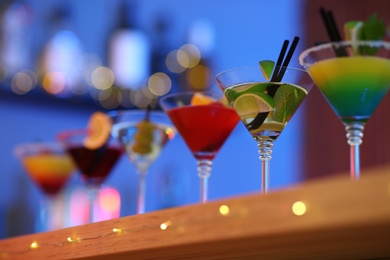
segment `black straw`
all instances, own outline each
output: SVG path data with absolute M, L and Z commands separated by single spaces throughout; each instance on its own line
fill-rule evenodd
M 146 121 L 150 121 L 150 113 L 152 109 L 151 105 L 149 105 L 151 104 L 147 105 L 146 112 L 144 120 Z
M 281 81 L 283 77 L 291 59 L 293 55 L 299 41 L 299 37 L 295 36 L 290 48 L 284 61 L 281 69 L 276 80 L 279 82 Z
M 320 9 L 320 13 L 329 37 L 332 42 L 337 42 L 342 41 L 342 38 L 338 29 L 337 24 L 333 15 L 332 11 L 326 11 L 322 6 Z M 339 56 L 346 56 L 348 55 L 345 49 L 341 47 L 337 48 L 335 48 L 336 55 Z
M 286 40 L 284 42 L 277 61 L 271 80 L 271 82 L 280 82 L 282 79 L 284 75 L 290 61 L 296 48 L 299 41 L 299 37 L 295 36 L 293 41 L 289 50 L 286 57 L 285 56 L 289 42 L 290 41 Z
M 271 82 L 276 82 L 276 81 L 278 77 L 279 71 L 283 61 L 285 54 L 287 50 L 288 44 L 289 46 L 289 41 L 287 40 L 285 40 L 283 44 L 277 61 L 273 74 L 271 78 Z

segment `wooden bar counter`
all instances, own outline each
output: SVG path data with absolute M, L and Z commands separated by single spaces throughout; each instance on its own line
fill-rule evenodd
M 212 201 L 202 205 L 191 205 L 137 215 L 44 233 L 39 233 L 0 240 L 0 259 L 25 259 L 29 260 L 54 259 L 210 259 L 347 259 L 390 259 L 390 165 L 363 170 L 359 181 L 350 181 L 348 173 L 310 181 L 264 195 L 258 194 L 250 194 L 243 196 Z

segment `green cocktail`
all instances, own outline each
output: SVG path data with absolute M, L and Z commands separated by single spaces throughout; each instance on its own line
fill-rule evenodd
M 228 99 L 244 124 L 253 137 L 257 140 L 264 138 L 269 138 L 276 139 L 281 133 L 308 93 L 304 88 L 292 84 L 276 82 L 275 83 L 265 82 L 258 82 L 256 83 L 242 84 L 230 86 L 224 90 L 225 95 Z
M 328 43 L 313 47 L 306 50 L 300 55 L 299 60 L 300 64 L 306 68 L 315 83 L 344 125 L 347 133 L 348 143 L 350 146 L 350 171 L 352 179 L 358 179 L 360 175 L 360 164 L 359 147 L 362 141 L 364 126 L 371 116 L 374 111 L 390 88 L 390 42 L 380 41 L 345 41 Z M 337 50 L 341 49 L 345 51 L 345 55 L 339 56 Z
M 280 67 L 284 71 L 281 81 L 272 80 L 270 76 L 258 67 L 244 67 L 229 70 L 219 73 L 216 77 L 216 81 L 245 126 L 256 142 L 258 147 L 259 158 L 261 162 L 262 172 L 261 170 L 262 182 L 261 192 L 267 193 L 269 188 L 270 163 L 273 146 L 275 142 L 304 100 L 311 88 L 314 84 L 308 73 L 304 70 L 290 67 Z

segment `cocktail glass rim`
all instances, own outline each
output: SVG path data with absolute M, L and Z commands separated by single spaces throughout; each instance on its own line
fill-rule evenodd
M 220 94 L 219 91 L 205 90 L 186 90 L 184 91 L 180 91 L 168 94 L 165 95 L 160 98 L 160 100 L 164 100 L 170 97 L 181 95 L 193 95 L 194 93 L 198 93 L 211 94 L 211 96 L 218 95 L 219 95 L 222 97 L 223 97 L 223 93 Z M 161 107 L 163 107 L 163 105 L 159 101 Z M 189 104 L 185 106 L 190 106 Z M 162 111 L 165 113 L 167 112 Z M 170 110 L 169 108 L 168 110 Z
M 218 81 L 218 77 L 219 77 L 223 74 L 227 73 L 228 72 L 242 70 L 248 70 L 257 69 L 259 73 L 260 77 L 262 74 L 260 66 L 242 66 L 240 67 L 235 67 L 230 69 L 224 70 L 216 74 L 215 79 L 216 77 L 217 83 Z M 294 70 L 304 72 L 302 73 L 307 73 L 307 72 L 304 68 L 300 68 L 292 66 L 286 66 L 288 67 L 283 67 L 281 68 L 285 68 L 288 70 Z M 247 81 L 242 81 L 245 82 L 249 82 Z M 264 78 L 263 76 L 264 80 L 267 80 Z M 226 88 L 227 87 L 223 88 L 226 89 Z
M 355 41 L 348 41 L 330 42 L 324 43 L 311 47 L 308 48 L 301 52 L 301 53 L 298 58 L 299 64 L 304 67 L 308 67 L 313 63 L 310 63 L 304 62 L 305 57 L 307 57 L 309 53 L 315 52 L 331 48 L 341 48 L 347 46 L 362 46 L 362 45 L 366 46 L 368 45 L 375 48 L 384 47 L 388 49 L 390 49 L 390 42 L 388 41 L 380 40 L 374 41 L 359 40 Z

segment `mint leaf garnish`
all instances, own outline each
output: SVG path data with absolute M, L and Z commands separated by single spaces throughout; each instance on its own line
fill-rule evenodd
M 225 92 L 225 94 L 227 98 L 230 102 L 233 102 L 239 95 L 235 90 L 231 89 L 226 89 Z
M 376 14 L 374 12 L 368 19 L 364 24 L 362 30 L 362 38 L 363 40 L 374 41 L 383 39 L 386 33 L 386 29 L 385 24 L 382 20 L 378 19 Z M 359 50 L 360 54 L 371 55 L 375 55 L 378 49 L 374 47 L 362 46 Z
M 376 14 L 374 12 L 367 20 L 364 24 L 362 30 L 362 36 L 363 40 L 382 40 L 386 33 L 386 28 L 385 24 L 382 20 L 378 19 Z
M 304 90 L 296 87 L 289 84 L 282 84 L 277 90 L 274 97 L 275 107 L 273 119 L 284 124 L 288 122 L 298 108 L 301 103 L 307 94 Z

